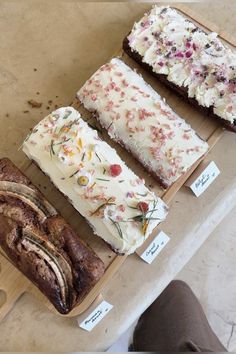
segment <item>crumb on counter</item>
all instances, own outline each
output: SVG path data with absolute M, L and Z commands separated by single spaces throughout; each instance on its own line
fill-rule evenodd
M 27 101 L 29 105 L 33 108 L 39 108 L 43 105 L 41 104 L 43 103 L 39 102 L 36 101 L 32 99 Z

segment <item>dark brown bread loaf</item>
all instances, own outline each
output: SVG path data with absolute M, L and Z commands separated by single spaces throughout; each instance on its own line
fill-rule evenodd
M 89 246 L 85 244 L 67 223 L 47 201 L 39 191 L 21 171 L 7 158 L 0 159 L 0 245 L 5 252 L 19 270 L 29 278 L 47 297 L 61 314 L 68 314 L 72 309 L 88 292 L 96 282 L 100 279 L 104 272 L 104 264 Z

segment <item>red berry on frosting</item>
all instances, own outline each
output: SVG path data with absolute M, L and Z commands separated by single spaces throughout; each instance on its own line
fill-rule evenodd
M 121 174 L 122 170 L 121 166 L 118 164 L 112 164 L 110 167 L 109 172 L 110 170 L 110 175 L 113 177 L 119 176 Z
M 145 202 L 139 202 L 137 206 L 138 206 L 138 208 L 141 212 L 146 213 L 148 211 L 149 207 L 149 205 Z

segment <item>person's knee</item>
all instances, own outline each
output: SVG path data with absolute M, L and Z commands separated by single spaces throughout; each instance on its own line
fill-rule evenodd
M 185 290 L 190 291 L 192 292 L 192 291 L 188 284 L 185 282 L 181 280 L 175 280 L 171 281 L 164 291 L 168 291 L 169 293 L 169 291 L 173 292 L 172 291 L 176 292 L 187 291 Z

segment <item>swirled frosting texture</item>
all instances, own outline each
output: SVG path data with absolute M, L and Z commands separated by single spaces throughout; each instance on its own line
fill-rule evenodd
M 115 150 L 99 138 L 96 131 L 90 128 L 86 122 L 82 119 L 78 111 L 71 107 L 63 107 L 53 112 L 38 124 L 23 144 L 23 149 L 30 159 L 35 160 L 40 167 L 51 179 L 56 186 L 70 201 L 74 206 L 87 220 L 93 228 L 94 232 L 110 244 L 116 252 L 128 254 L 133 253 L 145 240 L 159 223 L 166 218 L 167 208 L 164 202 L 146 187 L 143 180 L 133 173 L 118 156 Z
M 142 56 L 143 62 L 150 65 L 155 73 L 167 75 L 167 79 L 178 86 L 187 88 L 189 97 L 196 99 L 199 104 L 204 107 L 212 107 L 214 113 L 218 116 L 228 121 L 233 124 L 236 123 L 236 53 L 229 48 L 223 45 L 216 33 L 207 33 L 203 31 L 174 9 L 167 7 L 161 7 L 155 6 L 149 13 L 145 14 L 143 18 L 138 22 L 134 24 L 133 28 L 128 38 L 130 48 Z

